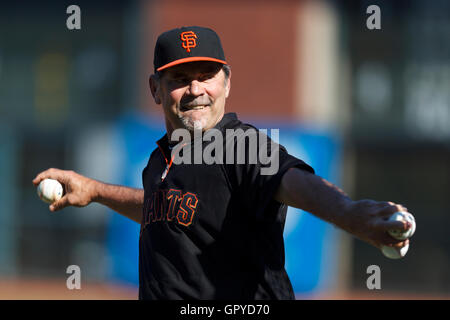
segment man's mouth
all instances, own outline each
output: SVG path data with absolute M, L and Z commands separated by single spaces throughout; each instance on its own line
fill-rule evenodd
M 201 110 L 209 106 L 210 105 L 197 105 L 193 106 L 183 106 L 181 107 L 181 111 L 197 110 Z

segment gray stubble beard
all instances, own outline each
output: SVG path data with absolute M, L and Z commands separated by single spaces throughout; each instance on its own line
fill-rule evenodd
M 179 118 L 183 124 L 184 127 L 188 130 L 192 132 L 195 130 L 202 130 L 204 126 L 201 120 L 199 120 L 191 121 L 188 117 L 184 117 L 180 116 Z

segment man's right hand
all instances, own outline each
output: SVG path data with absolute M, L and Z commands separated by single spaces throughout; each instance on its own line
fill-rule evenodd
M 73 171 L 69 171 L 52 168 L 39 173 L 33 180 L 33 184 L 37 187 L 41 181 L 48 178 L 58 180 L 63 185 L 64 191 L 64 196 L 59 200 L 51 204 L 49 208 L 52 212 L 60 210 L 68 206 L 84 207 L 94 201 L 97 195 L 96 186 L 98 183 L 97 181 L 83 176 Z

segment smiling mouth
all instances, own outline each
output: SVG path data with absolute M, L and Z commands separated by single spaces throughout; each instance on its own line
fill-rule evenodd
M 198 110 L 201 110 L 209 106 L 210 105 L 196 105 L 194 106 L 183 106 L 180 108 L 182 112 L 183 111 Z

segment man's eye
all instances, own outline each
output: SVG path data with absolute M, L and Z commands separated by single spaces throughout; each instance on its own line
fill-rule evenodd
M 201 81 L 205 81 L 209 79 L 213 78 L 214 75 L 212 74 L 204 74 L 200 76 L 199 79 Z
M 186 78 L 175 78 L 174 81 L 178 83 L 184 83 L 188 82 L 188 79 Z

